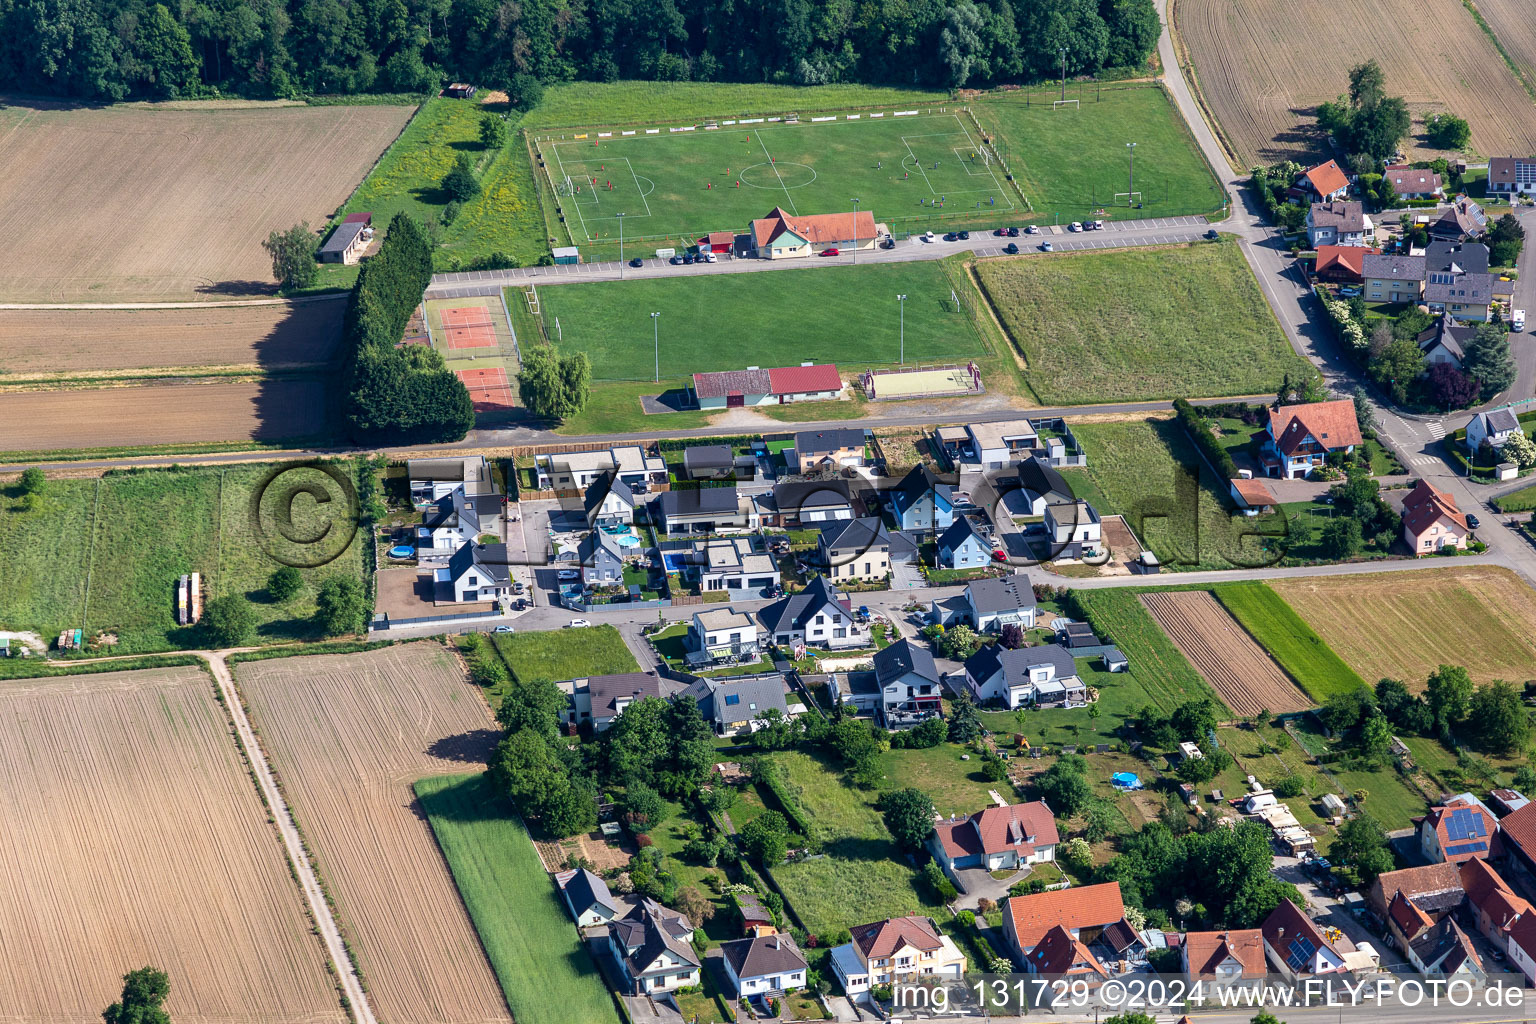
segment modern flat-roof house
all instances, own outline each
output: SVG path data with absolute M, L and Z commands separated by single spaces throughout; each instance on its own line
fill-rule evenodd
M 1086 687 L 1077 674 L 1075 661 L 1071 653 L 1060 645 L 1048 644 L 1010 650 L 998 644 L 990 644 L 983 647 L 964 663 L 964 679 L 973 697 L 979 702 L 1000 701 L 1009 709 L 1024 707 L 1062 707 L 1083 706 L 1087 697 Z
M 862 429 L 850 428 L 834 428 L 821 430 L 797 432 L 794 439 L 794 450 L 798 472 L 803 474 L 822 470 L 864 466 L 866 462 L 865 455 L 865 433 Z
M 706 592 L 723 591 L 745 598 L 759 595 L 779 582 L 779 570 L 771 555 L 758 550 L 758 539 L 748 537 L 694 541 L 688 564 L 689 572 L 697 574 L 700 590 Z
M 777 482 L 771 493 L 771 508 L 763 510 L 764 520 L 769 525 L 791 528 L 854 518 L 855 513 L 852 493 L 847 480 L 833 479 L 822 481 L 806 480 Z
M 350 214 L 330 235 L 317 251 L 316 258 L 320 263 L 338 263 L 349 265 L 357 263 L 373 239 L 375 231 L 371 226 L 371 214 Z
M 835 581 L 855 580 L 869 582 L 881 580 L 891 575 L 890 559 L 891 537 L 882 520 L 876 516 L 856 519 L 835 521 L 821 526 L 818 541 L 818 556 L 823 572 Z
M 665 460 L 657 456 L 646 456 L 639 446 L 631 445 L 595 451 L 535 455 L 536 483 L 540 489 L 573 490 L 584 491 L 602 475 L 611 474 L 633 489 L 668 481 Z
M 936 560 L 939 568 L 948 569 L 976 568 L 990 565 L 992 561 L 992 546 L 988 539 L 981 534 L 969 518 L 960 515 L 939 537 L 937 543 Z
M 1423 303 L 1433 312 L 1444 313 L 1464 321 L 1486 321 L 1489 317 L 1489 305 L 1494 299 L 1494 277 L 1489 271 L 1489 250 L 1485 245 L 1475 242 L 1460 243 L 1449 240 L 1435 240 L 1425 250 L 1426 280 Z
M 717 607 L 693 614 L 687 636 L 689 651 L 687 659 L 691 667 L 703 667 L 724 662 L 738 662 L 757 659 L 760 655 L 760 628 L 752 616 L 729 607 Z
M 652 673 L 633 672 L 580 678 L 558 682 L 557 686 L 568 696 L 568 705 L 564 716 L 567 723 L 574 726 L 590 721 L 595 732 L 605 731 L 627 706 L 644 697 L 663 697 L 662 681 Z
M 1052 558 L 1092 558 L 1100 552 L 1102 543 L 1102 521 L 1097 511 L 1085 500 L 1047 502 L 1044 514 L 1044 529 L 1051 545 Z
M 738 494 L 735 485 L 668 491 L 660 494 L 650 507 L 656 516 L 662 532 L 669 534 L 710 533 L 755 529 L 759 524 L 759 513 L 750 498 Z
M 1506 406 L 1475 414 L 1468 423 L 1466 429 L 1466 443 L 1469 450 L 1475 453 L 1485 442 L 1496 449 L 1502 446 L 1521 429 L 1518 417 L 1512 409 Z
M 869 631 L 855 623 L 848 597 L 823 575 L 816 575 L 805 588 L 774 603 L 760 612 L 760 618 L 773 643 L 780 646 L 788 646 L 798 642 L 834 650 L 858 648 L 870 644 Z
M 751 222 L 748 232 L 752 247 L 759 258 L 776 259 L 812 256 L 828 248 L 843 250 L 872 249 L 879 236 L 873 213 L 865 211 L 800 216 L 790 213 L 777 206 L 768 215 Z
M 417 508 L 425 508 L 460 490 L 469 495 L 495 494 L 497 490 L 484 455 L 459 458 L 415 459 L 407 460 L 407 474 L 412 502 Z
M 831 949 L 830 956 L 833 969 L 849 997 L 862 1002 L 871 987 L 906 982 L 917 982 L 926 977 L 952 980 L 963 977 L 967 960 L 950 937 L 941 933 L 932 918 L 911 915 L 856 926 L 850 930 L 851 942 Z
M 1020 572 L 997 579 L 974 580 L 967 584 L 962 594 L 952 598 L 935 600 L 930 611 L 933 621 L 946 627 L 964 622 L 980 632 L 999 633 L 1005 625 L 1014 624 L 1026 629 L 1035 627 L 1037 609 L 1032 586 L 1027 576 Z
M 447 565 L 432 570 L 437 601 L 456 603 L 472 603 L 505 599 L 511 595 L 511 573 L 506 545 L 465 542 L 450 558 Z
M 1325 464 L 1327 455 L 1332 452 L 1349 452 L 1362 441 L 1353 401 L 1341 400 L 1271 407 L 1260 461 L 1267 474 L 1287 480 L 1305 476 L 1314 469 Z
M 694 402 L 700 409 L 721 409 L 838 399 L 843 389 L 843 382 L 836 365 L 804 363 L 799 366 L 767 369 L 752 367 L 743 370 L 697 373 L 693 374 L 691 389 Z
M 951 525 L 955 519 L 953 486 L 941 480 L 925 464 L 913 467 L 890 493 L 890 502 L 899 530 L 941 530 Z
M 988 807 L 967 817 L 937 822 L 926 845 L 948 875 L 960 885 L 956 872 L 972 869 L 987 871 L 1011 870 L 1029 865 L 1054 861 L 1060 835 L 1051 809 L 1042 800 L 1027 803 Z
M 964 428 L 970 450 L 983 469 L 1003 468 L 1011 462 L 1029 457 L 1031 451 L 1038 443 L 1038 435 L 1033 425 L 1026 419 L 972 424 Z
M 1437 488 L 1424 479 L 1419 479 L 1404 499 L 1402 517 L 1404 541 L 1417 556 L 1437 553 L 1447 548 L 1465 549 L 1471 529 L 1464 514 L 1460 513 L 1453 496 Z
M 1362 263 L 1363 295 L 1368 301 L 1394 303 L 1417 303 L 1422 295 L 1426 275 L 1425 257 L 1405 254 L 1377 254 L 1366 254 Z
M 808 966 L 790 935 L 776 932 L 770 935 L 742 938 L 723 943 L 720 948 L 722 969 L 737 998 L 759 995 L 779 994 L 791 989 L 806 987 Z
M 940 714 L 942 690 L 940 675 L 931 652 L 907 639 L 902 639 L 877 652 L 873 660 L 876 681 L 881 691 L 880 721 L 885 728 L 894 730 L 913 727 L 930 718 Z
M 1305 170 L 1297 179 L 1295 186 L 1306 198 L 1323 202 L 1341 198 L 1348 193 L 1349 179 L 1335 160 L 1330 160 Z
M 622 976 L 627 995 L 661 994 L 700 983 L 700 959 L 691 946 L 693 926 L 686 917 L 646 897 L 635 902 L 629 912 L 609 924 L 609 948 Z
M 1399 199 L 1420 200 L 1441 198 L 1445 192 L 1442 176 L 1427 168 L 1414 168 L 1404 165 L 1389 165 L 1384 169 L 1383 177 L 1391 183 L 1394 193 Z
M 1315 203 L 1311 206 L 1306 221 L 1309 242 L 1314 248 L 1326 245 L 1349 246 L 1369 246 L 1374 236 L 1374 224 L 1360 202 L 1338 200 L 1330 202 Z
M 735 465 L 735 456 L 730 445 L 695 445 L 685 449 L 683 455 L 683 464 L 686 477 L 691 480 L 728 479 L 733 477 Z
M 1490 157 L 1487 184 L 1487 192 L 1505 195 L 1536 193 L 1536 157 L 1511 157 Z

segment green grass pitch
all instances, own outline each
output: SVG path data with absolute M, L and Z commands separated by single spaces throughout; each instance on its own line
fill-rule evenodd
M 759 273 L 691 276 L 684 267 L 673 277 L 554 285 L 539 288 L 540 306 L 551 338 L 559 337 L 562 350 L 588 352 L 596 379 L 649 381 L 654 373 L 654 341 L 659 334 L 661 379 L 700 372 L 795 365 L 805 361 L 834 362 L 843 367 L 897 363 L 900 354 L 901 312 L 896 296 L 905 293 L 905 355 L 908 363 L 963 362 L 986 351 L 966 311 L 956 311 L 946 270 L 936 262 L 827 266 Z M 655 335 L 650 312 L 662 313 Z M 508 301 L 522 301 L 519 294 L 509 294 Z
M 1002 219 L 1017 215 L 1017 195 L 1006 186 L 1004 172 L 981 151 L 978 139 L 959 114 L 946 113 L 896 117 L 893 110 L 876 119 L 867 113 L 818 122 L 739 124 L 675 133 L 666 128 L 601 138 L 595 130 L 540 142 L 566 218 L 578 240 L 609 243 L 618 240 L 620 213 L 626 240 L 690 244 L 708 231 L 747 231 L 749 223 L 779 206 L 798 216 L 851 211 L 854 197 L 879 220 L 928 213 L 959 214 L 995 211 Z

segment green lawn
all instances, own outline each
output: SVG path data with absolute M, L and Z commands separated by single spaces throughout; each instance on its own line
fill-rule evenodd
M 1167 710 L 1196 697 L 1209 697 L 1221 706 L 1221 699 L 1199 675 L 1158 625 L 1131 589 L 1078 590 L 1074 596 L 1097 635 L 1115 644 L 1128 658 L 1130 671 L 1155 705 Z M 1118 673 L 1104 673 L 1107 678 L 1118 678 Z M 1093 678 L 1084 678 L 1091 685 L 1097 685 Z M 1137 710 L 1139 703 L 1128 710 Z
M 980 280 L 1003 324 L 1028 363 L 1026 378 L 1041 403 L 1069 405 L 1121 400 L 1272 394 L 1287 372 L 1295 379 L 1314 372 L 1291 348 L 1236 245 L 1202 242 L 1179 247 L 1061 254 L 1029 260 L 987 260 L 976 265 Z
M 520 679 L 561 681 L 598 675 L 605 675 L 639 671 L 638 664 L 616 628 L 605 624 L 590 627 L 491 635 L 493 642 L 512 672 Z
M 1164 217 L 1221 211 L 1222 192 L 1184 122 L 1160 87 L 1143 85 L 1107 87 L 1096 93 L 1091 85 L 1069 87 L 1069 96 L 1079 97 L 1080 108 L 1053 109 L 1056 90 L 1031 89 L 1028 101 L 1022 93 L 992 93 L 972 105 L 983 128 L 997 131 L 999 148 L 1037 212 L 1064 223 L 1089 217 L 1101 206 L 1114 219 Z M 1124 196 L 1117 202 L 1113 193 L 1128 191 L 1128 142 L 1135 142 L 1135 187 L 1142 192 L 1140 210 L 1127 208 Z
M 1335 765 L 1326 765 L 1325 770 L 1334 777 L 1347 797 L 1362 788 L 1368 793 L 1364 806 L 1387 830 L 1410 827 L 1412 818 L 1424 814 L 1428 805 L 1423 796 L 1403 779 L 1390 767 L 1373 771 L 1346 771 Z M 1315 754 L 1327 750 L 1330 745 L 1317 722 L 1309 715 L 1294 720 L 1294 727 L 1302 736 L 1308 750 Z
M 1512 492 L 1497 499 L 1494 503 L 1501 511 L 1506 513 L 1530 511 L 1536 510 L 1536 485 L 1531 485 Z
M 1011 803 L 1018 799 L 1007 781 L 988 781 L 982 774 L 980 761 L 974 752 L 958 744 L 943 743 L 936 747 L 923 749 L 890 749 L 880 757 L 887 782 L 892 789 L 914 787 L 928 793 L 940 815 L 968 815 L 993 804 L 988 791 L 995 790 Z M 961 761 L 961 755 L 970 754 L 970 761 Z
M 513 1014 L 521 1024 L 590 1024 L 619 1021 L 614 1001 L 566 913 L 523 824 L 489 786 L 484 775 L 422 778 L 414 786 Z
M 655 345 L 650 312 L 659 311 L 659 344 L 662 379 L 686 373 L 740 369 L 747 365 L 795 366 L 804 361 L 835 362 L 841 367 L 897 362 L 900 351 L 898 294 L 905 294 L 905 349 L 908 362 L 962 361 L 985 350 L 965 311 L 956 312 L 947 271 L 935 262 L 923 262 L 821 267 L 748 274 L 676 276 L 627 281 L 550 285 L 539 291 L 546 324 L 559 320 L 562 350 L 586 350 L 600 379 L 650 380 L 654 377 Z M 787 297 L 792 297 L 792 326 L 784 324 Z M 802 419 L 808 416 L 796 405 L 791 414 Z M 830 407 L 850 403 L 818 403 Z
M 269 577 L 280 565 L 252 533 L 251 497 L 271 468 L 258 464 L 217 469 L 149 470 L 107 475 L 97 480 L 52 480 L 34 508 L 26 511 L 13 490 L 0 497 L 0 542 L 7 552 L 5 625 L 55 635 L 65 627 L 85 628 L 88 637 L 101 630 L 118 636 L 117 654 L 201 645 L 200 631 L 175 624 L 175 585 L 182 573 L 202 572 L 207 600 L 235 593 L 249 598 L 256 617 L 258 642 L 318 638 L 309 621 L 314 613 L 314 592 L 325 579 L 337 575 L 361 576 L 364 538 L 357 536 L 329 564 L 300 570 L 306 585 L 296 597 L 279 604 L 265 592 Z M 317 470 L 293 469 L 266 491 L 262 507 L 266 541 L 280 551 L 299 553 L 274 529 L 274 500 L 293 484 L 320 483 L 341 494 L 334 483 Z M 309 535 L 325 523 L 325 509 L 303 494 L 294 502 L 295 532 Z M 336 463 L 342 474 L 352 475 L 350 464 Z M 350 529 L 351 519 L 336 524 Z
M 860 85 L 793 86 L 748 83 L 624 81 L 608 83 L 582 81 L 548 86 L 538 106 L 524 119 L 530 127 L 561 127 L 632 124 L 650 120 L 660 123 L 689 123 L 703 117 L 729 118 L 893 104 L 904 109 L 912 105 L 946 103 L 947 93 Z
M 1216 586 L 1213 591 L 1217 599 L 1238 622 L 1319 705 L 1336 693 L 1354 691 L 1367 685 L 1290 607 L 1280 596 L 1262 582 L 1245 582 Z

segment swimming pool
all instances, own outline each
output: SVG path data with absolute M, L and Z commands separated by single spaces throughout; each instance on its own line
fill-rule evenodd
M 662 554 L 665 570 L 668 574 L 680 574 L 686 562 L 686 554 L 681 552 L 674 552 L 670 553 L 664 552 Z

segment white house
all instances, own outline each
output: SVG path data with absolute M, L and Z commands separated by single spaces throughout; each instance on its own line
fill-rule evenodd
M 1503 445 L 1516 433 L 1521 430 L 1517 415 L 1509 407 L 1502 407 L 1486 412 L 1480 412 L 1474 415 L 1466 426 L 1466 443 L 1469 450 L 1475 453 L 1485 440 L 1496 449 Z
M 1028 456 L 1030 452 L 1038 443 L 1038 433 L 1028 419 L 971 424 L 964 427 L 972 453 L 983 469 L 1000 468 Z
M 1283 898 L 1261 926 L 1266 957 L 1275 970 L 1290 981 L 1302 976 L 1338 973 L 1346 970 L 1345 960 L 1310 919 L 1288 899 Z
M 873 659 L 875 678 L 882 694 L 880 719 L 886 728 L 893 729 L 914 725 L 941 712 L 941 680 L 932 653 L 904 638 L 877 652 Z
M 1059 645 L 1051 644 L 1008 650 L 997 643 L 983 647 L 964 663 L 964 679 L 974 698 L 979 702 L 999 701 L 1011 709 L 1034 705 L 1080 705 L 1086 701 L 1086 688 L 1076 673 L 1075 662 L 1071 654 Z
M 467 542 L 472 542 L 484 535 L 501 536 L 502 495 L 493 493 L 467 494 L 461 486 L 441 497 L 423 513 L 422 524 L 416 528 L 416 544 L 419 557 L 426 558 L 446 556 Z
M 766 590 L 779 582 L 778 568 L 770 555 L 758 549 L 759 539 L 739 537 L 724 539 L 713 539 L 693 542 L 688 564 L 691 571 L 697 573 L 700 589 L 706 592 L 727 591 L 744 598 Z
M 1316 203 L 1311 206 L 1306 221 L 1309 240 L 1313 248 L 1324 245 L 1355 246 L 1369 246 L 1374 236 L 1374 224 L 1361 203 L 1340 200 L 1323 203 Z
M 632 488 L 667 482 L 667 469 L 664 459 L 658 456 L 647 456 L 638 445 L 630 445 L 596 451 L 535 455 L 536 481 L 540 489 L 577 490 L 583 491 L 602 475 L 611 474 Z
M 1085 501 L 1048 502 L 1044 515 L 1044 527 L 1057 557 L 1074 558 L 1095 556 L 1102 546 L 1102 521 L 1096 510 Z
M 728 607 L 718 607 L 694 613 L 690 622 L 687 640 L 690 651 L 689 663 L 694 662 L 693 655 L 698 655 L 698 662 L 705 665 L 721 661 L 757 659 L 760 652 L 760 630 L 756 621 L 749 615 Z
M 619 914 L 619 907 L 602 879 L 586 868 L 557 872 L 555 880 L 568 911 L 579 928 L 591 927 L 611 922 Z
M 584 509 L 589 528 L 597 529 L 603 526 L 623 526 L 632 523 L 636 504 L 631 488 L 623 480 L 605 473 L 592 483 L 587 489 L 584 496 Z
M 1042 800 L 1028 803 L 988 807 L 967 817 L 938 822 L 926 845 L 952 879 L 956 872 L 976 868 L 988 871 L 1009 870 L 1028 865 L 1054 861 L 1060 838 L 1054 815 Z
M 457 490 L 470 495 L 493 494 L 496 490 L 485 456 L 471 456 L 460 458 L 417 459 L 407 460 L 407 474 L 412 502 L 418 508 L 435 503 Z
M 756 995 L 776 994 L 806 987 L 808 965 L 790 936 L 777 933 L 739 939 L 723 943 L 721 947 L 721 964 L 737 998 Z
M 660 994 L 700 983 L 700 962 L 690 945 L 694 927 L 686 917 L 647 898 L 642 898 L 635 903 L 629 913 L 609 924 L 609 949 L 617 964 L 630 995 Z
M 799 642 L 832 650 L 851 649 L 870 645 L 869 630 L 855 622 L 848 597 L 825 577 L 817 574 L 804 590 L 787 596 L 762 610 L 759 614 L 766 631 L 774 644 L 786 646 Z
M 663 697 L 660 679 L 655 674 L 635 672 L 578 678 L 557 682 L 557 687 L 566 695 L 568 703 L 563 719 L 569 724 L 574 725 L 590 722 L 595 732 L 605 732 L 629 704 L 648 697 Z
M 958 623 L 965 623 L 980 632 L 999 633 L 1005 625 L 1015 624 L 1025 629 L 1035 628 L 1037 611 L 1031 583 L 1025 574 L 1016 573 L 999 579 L 974 580 L 967 584 L 962 594 L 953 598 L 937 599 L 932 603 L 930 615 L 933 621 L 947 628 Z
M 508 598 L 511 592 L 511 576 L 506 545 L 466 542 L 450 558 L 447 565 L 433 570 L 433 580 L 438 600 L 459 603 L 483 602 Z

